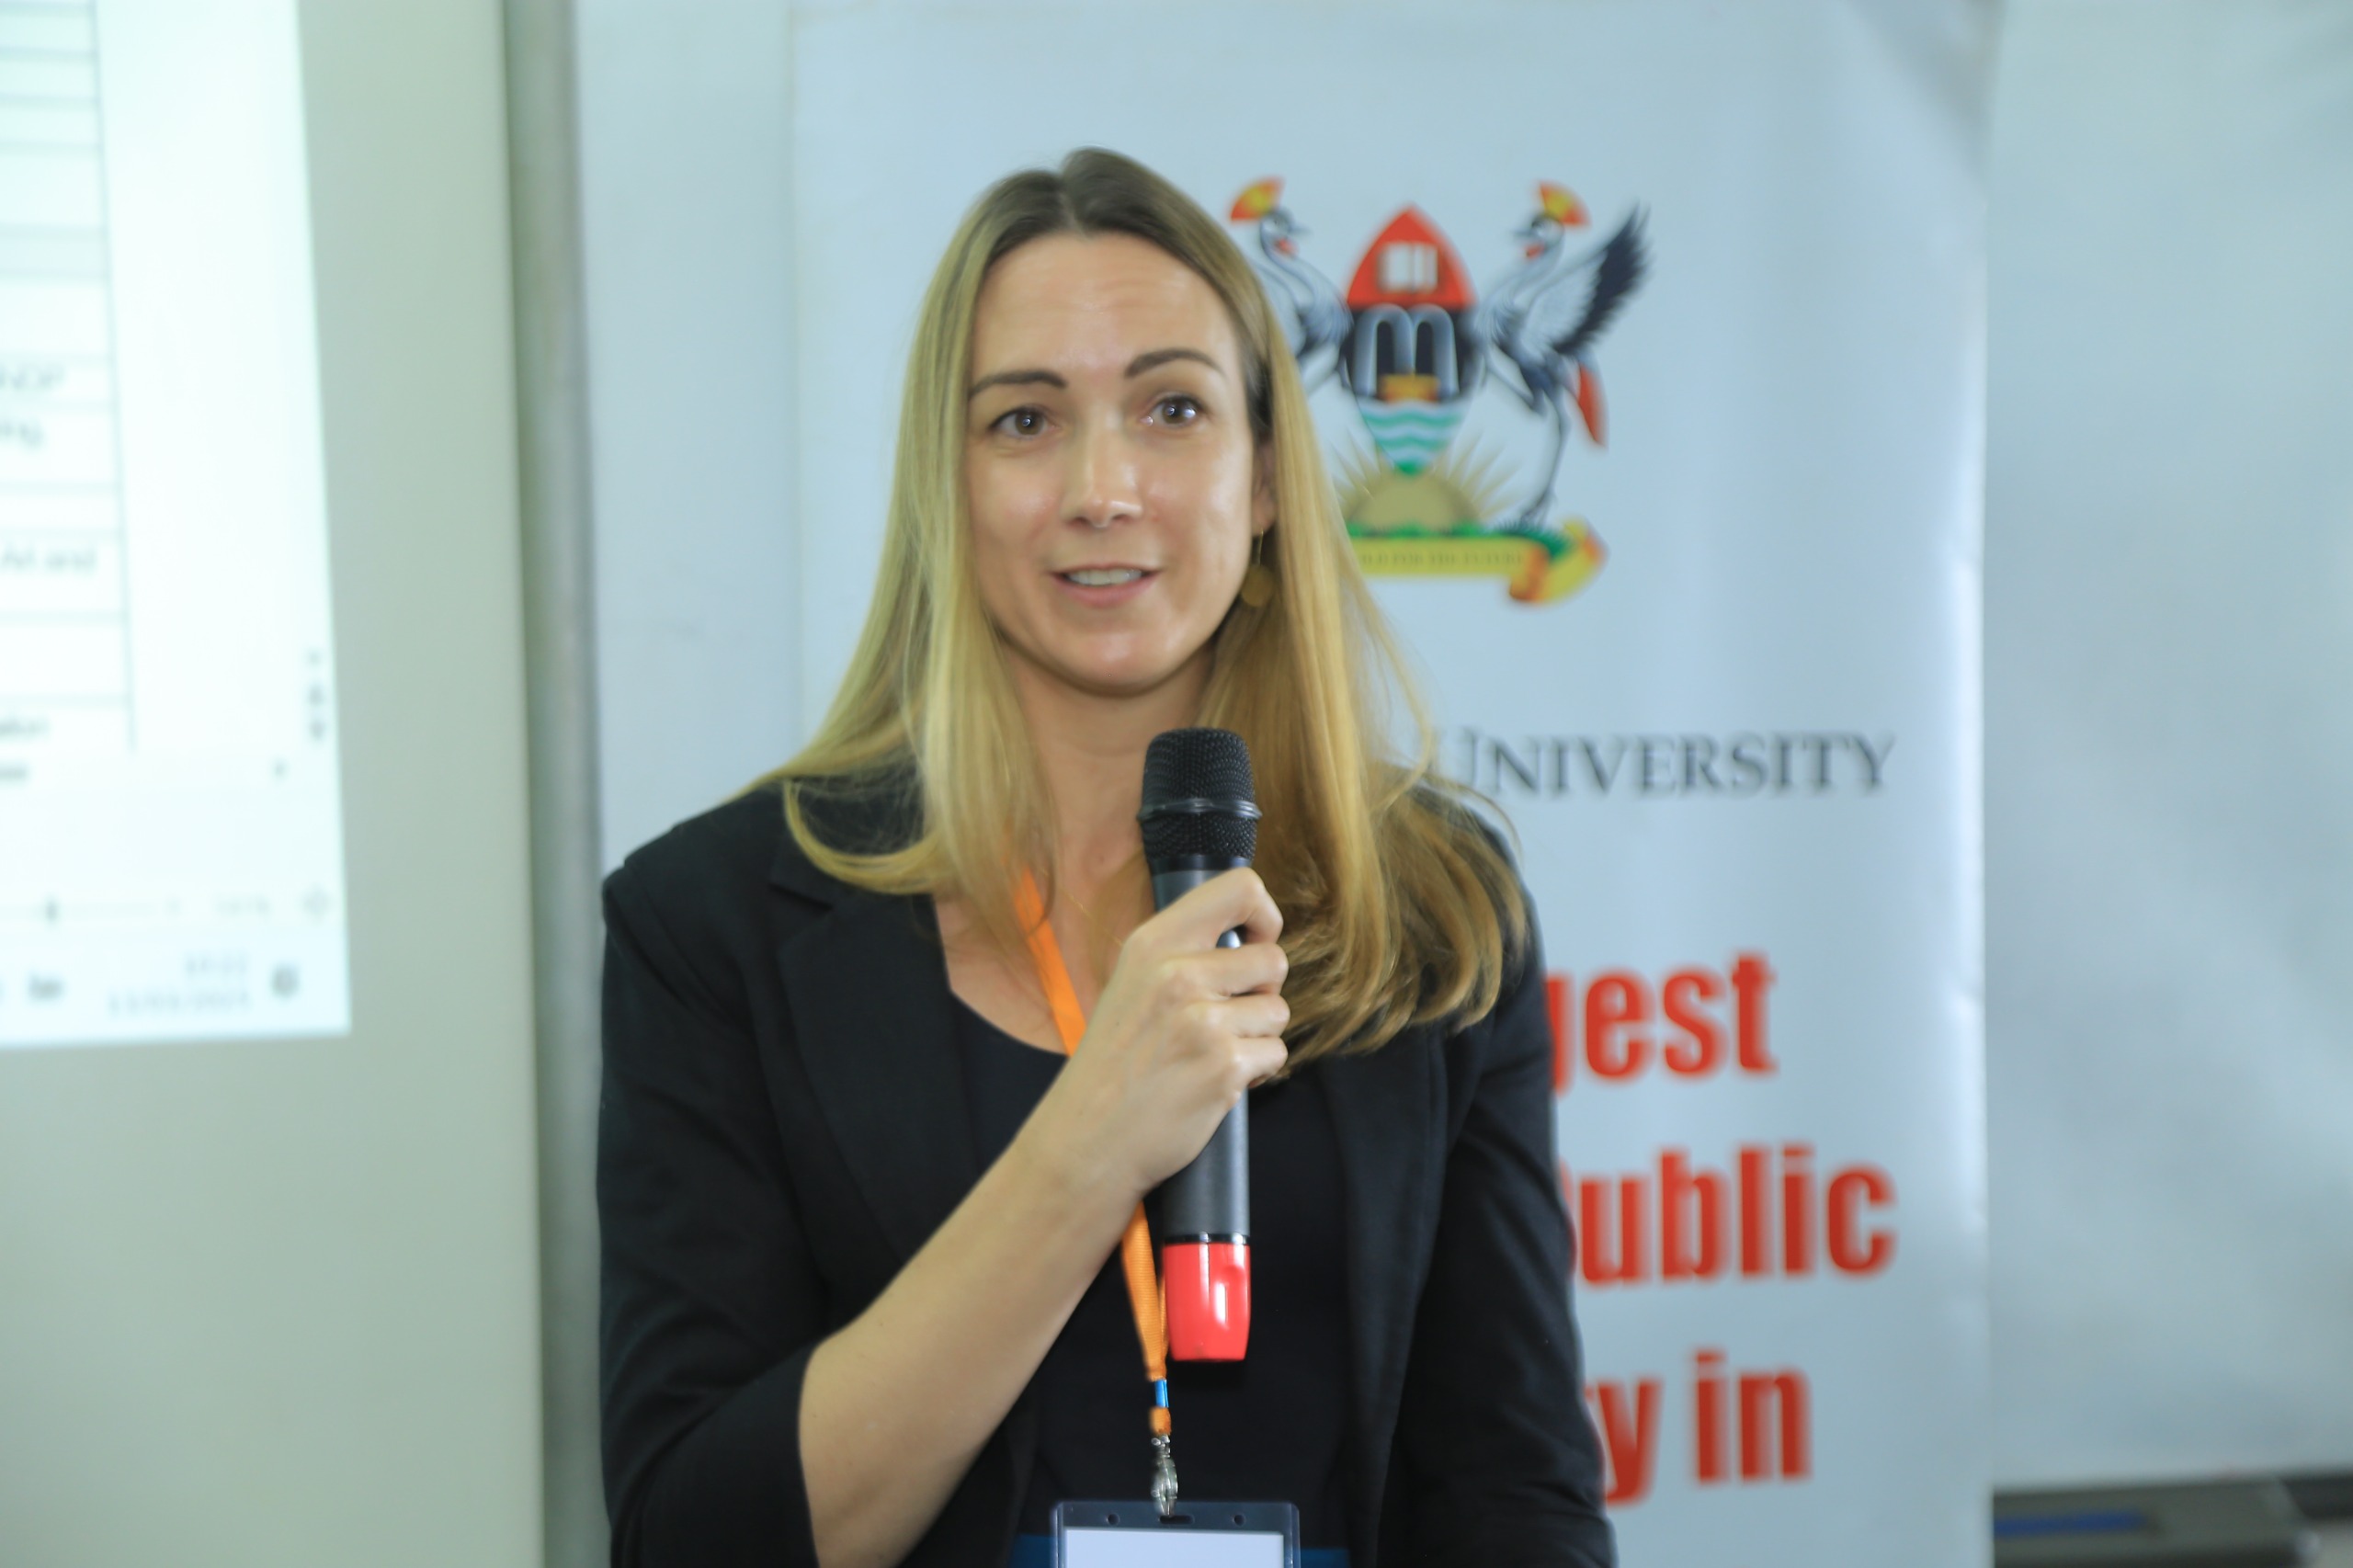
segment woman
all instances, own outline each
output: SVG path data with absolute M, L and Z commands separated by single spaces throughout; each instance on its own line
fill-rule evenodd
M 605 1440 L 617 1564 L 979 1563 L 1033 1561 L 1061 1497 L 1141 1497 L 1150 1478 L 1147 1301 L 1131 1298 L 1115 1254 L 1139 1199 L 1198 1152 L 1236 1098 L 1252 1094 L 1256 1321 L 1245 1363 L 1172 1369 L 1175 1452 L 1188 1498 L 1294 1502 L 1305 1545 L 1355 1564 L 1610 1562 L 1566 1296 L 1569 1235 L 1554 1180 L 1540 957 L 1507 858 L 1432 767 L 1427 723 L 1409 763 L 1381 756 L 1380 697 L 1400 668 L 1347 547 L 1296 369 L 1247 263 L 1214 221 L 1149 170 L 1093 150 L 998 184 L 969 213 L 928 290 L 910 363 L 881 577 L 850 674 L 813 743 L 776 778 L 640 850 L 610 881 L 599 1190 L 605 1238 Z M 1235 730 L 1251 748 L 1264 814 L 1256 869 L 1229 872 L 1154 915 L 1135 818 L 1147 742 L 1192 723 Z M 1058 966 L 1086 1022 L 1066 1063 L 1047 988 Z

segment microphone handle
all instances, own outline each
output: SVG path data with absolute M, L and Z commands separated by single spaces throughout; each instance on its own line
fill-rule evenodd
M 1158 1187 L 1146 1201 L 1153 1232 L 1163 1249 L 1172 1358 L 1183 1360 L 1239 1360 L 1246 1343 L 1248 1324 L 1248 1104 L 1246 1096 L 1235 1102 L 1199 1155 Z M 1189 857 L 1182 865 L 1152 872 L 1155 909 L 1163 908 L 1203 882 L 1246 861 L 1214 862 Z M 1240 947 L 1242 933 L 1232 929 L 1219 937 L 1219 947 Z M 1180 1253 L 1188 1266 L 1176 1267 Z

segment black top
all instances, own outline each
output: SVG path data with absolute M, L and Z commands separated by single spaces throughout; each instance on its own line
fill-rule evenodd
M 952 999 L 928 899 L 855 891 L 817 869 L 787 833 L 776 788 L 763 787 L 685 824 L 637 852 L 608 879 L 598 1188 L 603 1267 L 603 1430 L 614 1568 L 818 1568 L 799 1441 L 802 1381 L 816 1347 L 873 1303 L 969 1193 L 981 1174 Z M 1300 1075 L 1329 1119 L 1345 1283 L 1347 1547 L 1357 1568 L 1608 1568 L 1615 1560 L 1601 1504 L 1601 1449 L 1582 1404 L 1580 1356 L 1569 1307 L 1570 1239 L 1553 1153 L 1551 1051 L 1540 953 L 1533 943 L 1509 963 L 1495 1008 L 1473 1025 L 1411 1028 L 1376 1051 L 1324 1056 Z M 901 1568 L 959 1568 L 1004 1560 L 1012 1548 L 1038 1446 L 1037 1403 L 1016 1400 Z M 815 806 L 828 842 L 877 849 L 905 842 L 917 820 L 910 794 L 874 789 Z M 1176 1430 L 1188 1492 L 1205 1496 L 1224 1446 L 1200 1395 L 1178 1394 Z M 1267 1243 L 1269 1270 L 1297 1251 Z
M 1313 1068 L 1250 1093 L 1252 1320 L 1247 1358 L 1230 1364 L 1170 1363 L 1174 1449 L 1185 1496 L 1199 1500 L 1291 1502 L 1299 1508 L 1302 1547 L 1343 1549 L 1347 1545 L 1345 1453 L 1347 1360 L 1338 1154 Z M 1146 1419 L 1150 1397 L 1123 1274 L 1115 1250 L 1094 1279 L 1029 1384 L 1039 1420 L 1035 1466 L 1018 1513 L 1022 1533 L 1051 1534 L 1052 1506 L 1068 1498 L 1141 1499 L 1149 1493 L 1150 1461 Z M 1001 1154 L 1060 1072 L 1064 1059 L 1008 1036 L 958 997 L 954 1011 L 977 1152 L 984 1166 Z

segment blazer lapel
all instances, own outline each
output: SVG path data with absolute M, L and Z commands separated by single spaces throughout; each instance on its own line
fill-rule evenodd
M 831 914 L 783 943 L 779 955 L 801 1059 L 835 1143 L 889 1244 L 903 1263 L 913 1256 L 980 1176 L 944 964 L 932 935 L 927 902 L 842 890 Z
M 1432 1227 L 1441 1161 L 1440 1064 L 1423 1031 L 1412 1031 L 1369 1055 L 1332 1057 L 1321 1065 L 1341 1165 L 1351 1320 L 1352 1498 L 1376 1499 L 1381 1496 Z M 1369 1553 L 1378 1534 L 1379 1508 L 1358 1501 L 1351 1536 Z

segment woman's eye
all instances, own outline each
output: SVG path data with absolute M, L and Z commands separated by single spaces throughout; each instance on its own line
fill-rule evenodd
M 1030 437 L 1042 433 L 1046 421 L 1042 411 L 1032 407 L 1024 407 L 1009 411 L 999 417 L 995 424 L 999 430 L 1015 436 Z
M 1190 423 L 1199 417 L 1200 411 L 1199 403 L 1189 396 L 1178 394 L 1165 397 L 1157 401 L 1154 406 L 1154 417 L 1163 424 L 1180 426 Z

